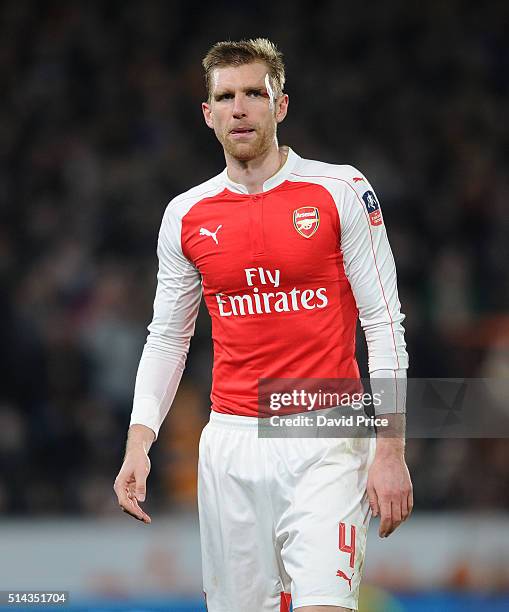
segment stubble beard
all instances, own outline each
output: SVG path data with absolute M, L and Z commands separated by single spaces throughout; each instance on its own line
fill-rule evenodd
M 226 152 L 232 157 L 240 161 L 247 162 L 261 156 L 268 151 L 275 139 L 275 129 L 265 129 L 261 134 L 257 129 L 255 141 L 249 142 L 234 142 L 229 138 L 229 134 L 227 134 L 220 140 Z

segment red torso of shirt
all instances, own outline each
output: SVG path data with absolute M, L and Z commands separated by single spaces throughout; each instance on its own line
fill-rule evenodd
M 356 305 L 344 268 L 340 244 L 340 222 L 336 205 L 329 191 L 322 186 L 303 180 L 286 181 L 269 191 L 253 195 L 235 193 L 226 189 L 212 197 L 206 197 L 192 206 L 182 219 L 182 252 L 201 272 L 205 300 L 211 317 L 214 354 L 212 409 L 219 412 L 253 416 L 258 415 L 258 381 L 262 378 L 359 378 L 359 371 L 355 357 Z

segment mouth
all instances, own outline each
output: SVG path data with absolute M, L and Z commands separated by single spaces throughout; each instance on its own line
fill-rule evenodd
M 247 137 L 251 134 L 255 133 L 255 130 L 250 128 L 237 128 L 230 131 L 230 134 L 234 139 Z

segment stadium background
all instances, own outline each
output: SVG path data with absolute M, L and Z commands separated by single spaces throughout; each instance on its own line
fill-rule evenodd
M 173 196 L 220 171 L 225 164 L 219 144 L 203 122 L 199 105 L 204 96 L 200 59 L 215 40 L 268 35 L 285 54 L 290 109 L 278 137 L 304 157 L 359 166 L 371 179 L 381 200 L 397 267 L 413 377 L 507 377 L 509 372 L 508 179 L 509 124 L 505 118 L 509 91 L 509 51 L 505 27 L 509 20 L 509 4 L 502 2 L 328 2 L 181 2 L 38 2 L 5 0 L 0 7 L 0 459 L 0 589 L 71 588 L 74 603 L 94 600 L 106 610 L 106 601 L 120 609 L 143 609 L 200 610 L 200 572 L 196 519 L 195 474 L 199 433 L 207 418 L 211 360 L 210 327 L 207 312 L 201 311 L 180 391 L 154 450 L 146 506 L 155 523 L 149 528 L 119 513 L 111 487 L 121 462 L 137 366 L 146 335 L 155 287 L 157 233 L 164 207 Z M 386 542 L 370 536 L 364 607 L 370 610 L 506 610 L 509 587 L 509 481 L 507 440 L 409 440 L 408 459 L 414 482 L 416 508 L 412 520 Z

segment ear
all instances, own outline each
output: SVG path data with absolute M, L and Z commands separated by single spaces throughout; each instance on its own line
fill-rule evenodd
M 289 97 L 287 94 L 283 94 L 276 100 L 276 120 L 278 124 L 283 121 L 287 114 L 289 101 Z
M 205 122 L 209 128 L 213 129 L 214 127 L 212 115 L 212 111 L 210 105 L 206 102 L 202 102 L 202 110 Z

